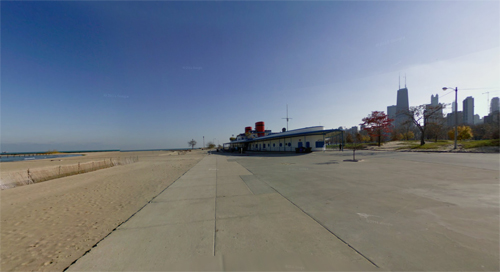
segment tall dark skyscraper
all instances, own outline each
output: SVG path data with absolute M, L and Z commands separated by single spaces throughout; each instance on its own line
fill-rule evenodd
M 407 119 L 408 121 L 408 116 L 404 114 L 409 111 L 409 109 L 408 90 L 405 85 L 405 88 L 399 89 L 397 92 L 396 119 L 395 122 L 396 127 L 401 126 Z
M 409 110 L 408 91 L 407 87 L 400 89 L 397 92 L 397 107 L 398 111 Z
M 405 87 L 402 89 L 400 84 L 397 93 L 397 105 L 387 106 L 387 114 L 390 119 L 394 119 L 393 125 L 396 129 L 408 123 L 410 117 L 406 114 L 409 112 L 409 107 L 408 90 L 406 86 L 406 75 L 405 78 Z M 437 95 L 436 98 L 437 100 Z

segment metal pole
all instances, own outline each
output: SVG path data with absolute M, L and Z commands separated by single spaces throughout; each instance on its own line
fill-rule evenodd
M 323 152 L 327 151 L 326 150 L 325 138 L 325 134 L 323 134 Z
M 455 130 L 454 145 L 454 149 L 457 149 L 457 145 L 458 129 L 458 112 L 457 97 L 458 87 L 456 87 L 455 90 Z
M 341 131 L 341 151 L 343 151 L 345 143 L 344 140 L 344 131 Z

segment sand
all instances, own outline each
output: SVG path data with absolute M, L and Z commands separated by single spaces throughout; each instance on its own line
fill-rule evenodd
M 139 162 L 118 166 L 78 175 L 66 177 L 0 191 L 1 232 L 0 271 L 62 271 L 120 224 L 126 220 L 205 156 L 206 152 L 196 150 L 182 155 L 176 155 L 171 152 L 125 152 L 91 153 L 83 157 L 64 158 L 60 161 L 43 160 L 35 161 L 7 162 L 0 165 L 2 171 L 7 170 L 11 171 L 29 168 L 42 167 L 90 161 L 102 158 L 139 156 Z

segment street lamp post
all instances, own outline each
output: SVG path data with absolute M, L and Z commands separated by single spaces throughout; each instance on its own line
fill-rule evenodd
M 455 114 L 454 112 L 455 118 L 455 126 L 454 143 L 454 149 L 457 149 L 457 145 L 458 129 L 458 112 L 457 97 L 458 87 L 456 87 L 454 88 L 455 92 Z M 443 91 L 445 91 L 448 89 L 452 89 L 453 91 L 453 88 L 447 87 L 442 87 Z

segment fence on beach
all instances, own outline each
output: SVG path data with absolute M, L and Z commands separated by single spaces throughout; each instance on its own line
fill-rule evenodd
M 6 189 L 29 184 L 37 183 L 53 179 L 74 175 L 90 172 L 115 166 L 128 164 L 136 162 L 140 159 L 137 157 L 130 157 L 110 158 L 98 161 L 96 161 L 51 167 L 29 169 L 21 171 L 1 173 L 0 178 L 0 189 Z

